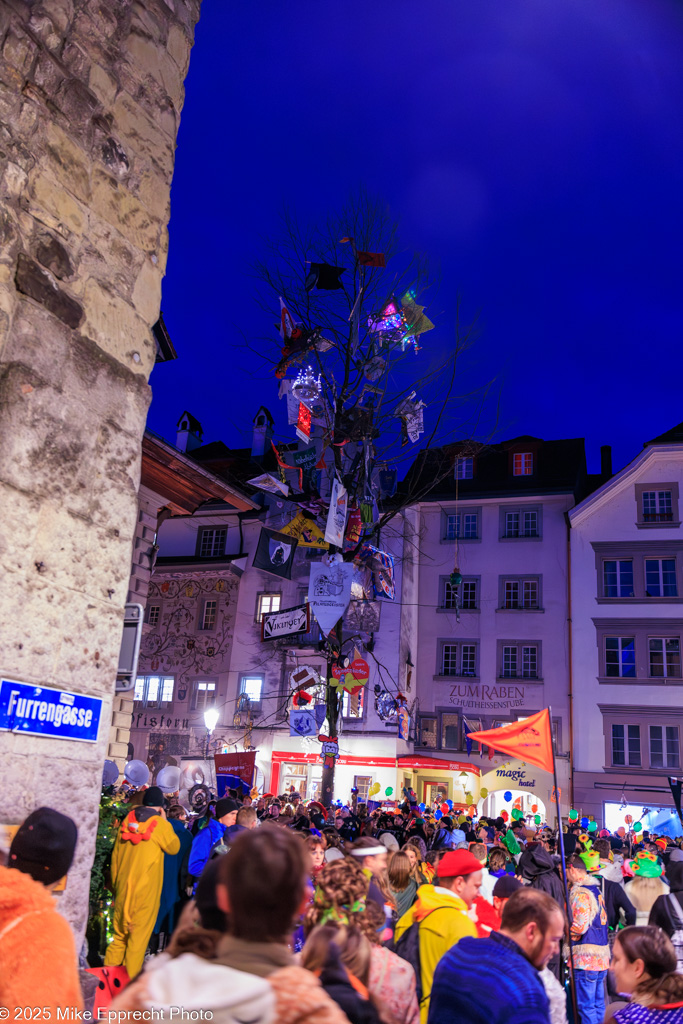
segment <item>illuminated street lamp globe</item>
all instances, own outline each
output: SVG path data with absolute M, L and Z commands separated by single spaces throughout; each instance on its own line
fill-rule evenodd
M 207 731 L 211 734 L 216 727 L 220 716 L 219 711 L 214 708 L 209 708 L 204 713 L 204 720 Z

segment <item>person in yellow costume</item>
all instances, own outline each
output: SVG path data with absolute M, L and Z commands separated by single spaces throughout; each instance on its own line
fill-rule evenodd
M 175 854 L 179 851 L 180 842 L 172 827 L 166 819 L 163 794 L 160 788 L 152 787 L 144 793 L 142 806 L 132 809 L 121 823 L 112 854 L 111 869 L 114 892 L 113 938 L 106 951 L 104 966 L 125 966 L 131 980 L 142 970 L 146 951 L 159 909 L 163 881 L 164 853 Z
M 465 850 L 449 851 L 439 860 L 434 884 L 426 884 L 419 887 L 416 902 L 396 923 L 395 936 L 397 943 L 412 925 L 417 924 L 419 928 L 419 948 L 421 975 L 420 998 L 420 1024 L 427 1024 L 432 985 L 435 969 L 441 957 L 461 939 L 467 936 L 477 938 L 476 927 L 467 914 L 479 891 L 482 881 L 481 865 L 474 855 Z

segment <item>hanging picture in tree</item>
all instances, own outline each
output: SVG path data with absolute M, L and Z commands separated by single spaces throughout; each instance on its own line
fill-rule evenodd
M 325 533 L 325 539 L 328 543 L 341 548 L 343 544 L 348 506 L 348 495 L 341 482 L 335 477 L 333 481 L 328 515 Z
M 350 602 L 353 573 L 353 564 L 340 562 L 329 565 L 320 562 L 311 564 L 309 588 L 309 603 L 324 635 L 327 636 L 345 612 Z

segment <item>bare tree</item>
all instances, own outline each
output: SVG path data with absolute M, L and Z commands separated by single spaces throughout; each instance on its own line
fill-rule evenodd
M 268 256 L 254 268 L 260 284 L 258 302 L 269 315 L 278 310 L 282 349 L 275 353 L 272 334 L 260 339 L 254 350 L 295 395 L 304 395 L 313 430 L 321 442 L 328 478 L 336 478 L 346 491 L 350 508 L 363 508 L 362 532 L 329 552 L 351 562 L 370 546 L 381 548 L 383 529 L 408 507 L 422 500 L 441 479 L 452 473 L 454 454 L 468 455 L 482 447 L 473 438 L 480 433 L 482 415 L 493 381 L 464 393 L 458 390 L 460 359 L 477 338 L 477 321 L 462 323 L 459 300 L 451 343 L 433 352 L 423 338 L 434 327 L 421 303 L 431 285 L 426 258 L 400 250 L 396 225 L 383 206 L 362 191 L 322 227 L 303 229 L 292 213 L 284 212 L 282 236 L 267 242 Z M 340 620 L 325 640 L 327 667 L 326 698 L 327 735 L 337 739 L 341 696 L 332 684 L 331 669 L 340 657 L 343 639 Z M 393 494 L 379 495 L 378 467 L 393 469 L 405 478 Z M 328 807 L 334 791 L 334 768 L 323 768 L 323 801 Z M 305 377 L 303 387 L 291 384 L 298 373 Z

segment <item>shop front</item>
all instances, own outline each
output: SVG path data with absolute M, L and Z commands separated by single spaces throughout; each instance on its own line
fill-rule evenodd
M 499 765 L 482 776 L 479 794 L 478 814 L 494 818 L 499 817 L 505 810 L 509 815 L 514 807 L 521 810 L 524 815 L 533 816 L 539 814 L 543 822 L 553 823 L 555 818 L 552 776 L 548 773 L 515 759 Z
M 480 769 L 469 763 L 417 756 L 404 756 L 398 758 L 399 789 L 412 788 L 418 797 L 418 801 L 432 807 L 450 799 L 458 806 L 467 806 L 478 802 L 480 783 Z
M 344 803 L 350 802 L 353 790 L 357 790 L 358 802 L 365 802 L 369 799 L 381 800 L 385 799 L 392 800 L 401 799 L 401 794 L 396 793 L 397 780 L 396 771 L 397 761 L 394 741 L 382 743 L 384 737 L 378 739 L 377 746 L 387 748 L 378 752 L 378 756 L 369 756 L 364 750 L 368 744 L 360 735 L 351 739 L 347 733 L 344 739 L 344 748 L 336 760 L 335 769 L 334 800 L 340 800 Z M 270 761 L 270 775 L 266 790 L 272 794 L 299 793 L 303 800 L 321 800 L 322 774 L 322 762 L 319 750 L 281 749 L 290 746 L 286 737 L 281 737 L 281 748 L 273 750 Z M 372 797 L 368 794 L 378 784 L 379 792 L 375 789 Z

